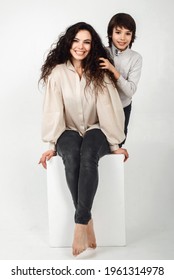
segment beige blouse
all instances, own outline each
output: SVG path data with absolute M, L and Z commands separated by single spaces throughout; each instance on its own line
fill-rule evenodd
M 67 63 L 58 65 L 54 68 L 48 78 L 44 100 L 43 110 L 42 131 L 42 138 L 44 142 L 49 142 L 49 148 L 55 150 L 55 144 L 62 133 L 66 130 L 71 130 L 78 131 L 82 138 L 87 130 L 95 128 L 101 129 L 105 135 L 110 146 L 111 151 L 118 150 L 118 144 L 122 142 L 125 138 L 124 131 L 124 114 L 121 102 L 117 90 L 113 86 L 107 77 L 106 78 L 107 86 L 102 93 L 95 94 L 92 85 L 85 89 L 86 82 L 85 77 L 80 78 L 72 64 L 68 61 Z

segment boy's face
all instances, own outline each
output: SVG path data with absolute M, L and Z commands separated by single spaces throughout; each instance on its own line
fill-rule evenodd
M 121 28 L 117 26 L 113 30 L 112 37 L 112 41 L 115 47 L 121 51 L 125 50 L 129 45 L 132 39 L 132 32 L 130 30 L 126 29 L 123 27 Z

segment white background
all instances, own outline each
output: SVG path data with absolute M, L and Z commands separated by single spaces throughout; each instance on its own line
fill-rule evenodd
M 69 0 L 14 0 L 1 1 L 0 9 L 0 144 L 0 234 L 8 232 L 16 235 L 20 232 L 27 232 L 34 233 L 47 231 L 48 226 L 46 186 L 46 173 L 38 164 L 41 153 L 48 148 L 41 141 L 41 121 L 43 94 L 42 89 L 38 90 L 38 82 L 41 66 L 44 62 L 45 54 L 61 32 L 65 30 L 68 26 L 79 21 L 85 21 L 91 24 L 100 35 L 105 45 L 107 45 L 106 31 L 108 22 L 112 16 L 118 12 L 125 12 L 130 14 L 135 18 L 137 25 L 137 38 L 132 48 L 143 55 L 143 67 L 141 79 L 136 93 L 133 99 L 133 107 L 126 146 L 130 155 L 130 159 L 125 165 L 126 216 L 127 234 L 127 240 L 128 244 L 142 238 L 156 234 L 164 234 L 166 239 L 174 227 L 174 205 L 173 201 L 174 193 L 174 173 L 173 169 L 174 141 L 174 63 L 173 46 L 174 42 L 173 21 L 173 11 L 174 5 L 172 0 L 135 0 L 105 1 L 97 0 L 93 1 Z M 2 243 L 6 242 L 9 246 L 9 240 L 0 238 Z M 3 259 L 2 252 L 0 258 Z M 11 256 L 15 258 L 15 253 Z

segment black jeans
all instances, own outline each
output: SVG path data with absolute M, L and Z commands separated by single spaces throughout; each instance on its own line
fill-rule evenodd
M 101 157 L 105 155 L 110 153 L 110 149 L 106 137 L 103 132 L 99 129 L 91 129 L 85 133 L 84 137 L 81 137 L 78 132 L 70 130 L 65 130 L 59 138 L 56 145 L 57 153 L 62 157 L 65 168 L 66 180 L 71 193 L 74 205 L 76 210 L 75 213 L 75 223 L 83 224 L 87 224 L 91 217 L 91 210 L 93 202 L 94 197 L 97 189 L 98 183 L 98 162 Z
M 120 144 L 119 143 L 119 147 L 123 147 L 121 146 L 125 143 L 128 131 L 128 127 L 130 116 L 131 111 L 132 107 L 132 102 L 131 104 L 127 106 L 124 108 L 123 107 L 125 117 L 124 128 L 124 132 L 126 137 L 125 137 L 124 141 Z

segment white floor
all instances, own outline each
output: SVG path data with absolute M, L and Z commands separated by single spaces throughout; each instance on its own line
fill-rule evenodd
M 160 231 L 142 232 L 131 232 L 127 231 L 127 245 L 124 247 L 99 247 L 95 250 L 89 249 L 85 252 L 78 256 L 78 259 L 85 260 L 147 260 L 174 260 L 174 230 L 166 230 L 164 229 Z M 48 240 L 48 233 L 45 231 L 39 231 L 35 229 L 29 231 L 23 232 L 14 232 L 0 231 L 0 259 L 3 260 L 71 260 L 75 258 L 71 254 L 71 248 L 50 248 Z

